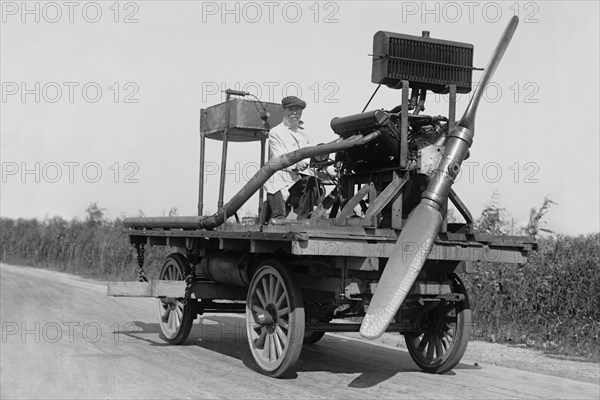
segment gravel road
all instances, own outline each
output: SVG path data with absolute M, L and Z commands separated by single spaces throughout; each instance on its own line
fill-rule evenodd
M 370 342 L 348 335 L 328 335 L 318 344 L 304 346 L 295 376 L 289 379 L 272 379 L 258 373 L 246 344 L 243 317 L 234 314 L 205 315 L 196 321 L 186 346 L 171 346 L 161 340 L 155 299 L 107 298 L 105 283 L 58 272 L 0 264 L 0 317 L 2 328 L 0 355 L 0 398 L 68 398 L 79 399 L 102 398 L 318 398 L 494 398 L 600 398 L 599 364 L 551 359 L 533 350 L 472 341 L 462 362 L 452 371 L 444 375 L 429 375 L 418 370 L 397 336 L 385 335 L 382 342 Z

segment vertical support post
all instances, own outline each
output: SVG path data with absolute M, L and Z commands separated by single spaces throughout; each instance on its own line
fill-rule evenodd
M 227 155 L 228 141 L 228 136 L 230 125 L 231 116 L 230 113 L 230 94 L 228 93 L 226 97 L 226 111 L 225 116 L 227 120 L 226 123 L 226 127 L 223 133 L 223 141 L 222 152 L 221 167 L 220 180 L 219 195 L 217 207 L 220 210 L 223 206 L 224 191 L 226 172 Z
M 408 148 L 408 138 L 407 140 L 408 132 L 408 119 L 409 97 L 409 81 L 403 79 L 401 83 L 402 87 L 402 98 L 401 121 L 401 127 L 400 134 L 401 132 L 400 143 L 400 168 L 405 170 L 407 168 Z
M 200 111 L 200 149 L 199 170 L 199 183 L 198 212 L 198 216 L 202 216 L 203 210 L 203 199 L 204 177 L 205 151 L 205 138 L 202 127 L 202 115 L 206 112 L 203 108 Z
M 456 122 L 455 117 L 456 119 L 456 102 L 457 90 L 456 85 L 449 85 L 449 113 L 448 117 L 449 121 L 449 132 L 453 130 L 455 128 Z
M 448 117 L 449 121 L 448 132 L 450 132 L 455 129 L 456 123 L 456 104 L 457 90 L 456 85 L 449 85 L 449 113 Z M 441 231 L 443 232 L 447 232 L 447 222 L 448 200 L 447 198 L 443 207 L 443 212 L 444 218 Z
M 264 167 L 265 162 L 266 140 L 265 138 L 261 139 L 261 149 L 260 168 Z M 259 190 L 258 210 L 258 214 L 259 218 L 262 214 L 262 212 L 264 193 L 264 189 L 262 185 Z
M 403 219 L 402 221 L 403 205 L 403 196 L 405 188 L 405 185 L 403 185 L 399 192 L 392 201 L 391 227 L 398 230 L 402 229 L 402 225 Z M 396 172 L 393 173 L 396 174 Z

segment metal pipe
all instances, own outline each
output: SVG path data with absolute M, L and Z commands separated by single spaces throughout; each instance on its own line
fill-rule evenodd
M 269 160 L 265 164 L 228 203 L 223 206 L 214 214 L 210 216 L 162 217 L 146 217 L 126 218 L 123 223 L 125 228 L 146 229 L 160 228 L 165 229 L 212 229 L 224 223 L 228 217 L 232 216 L 252 195 L 258 191 L 275 172 L 292 165 L 304 159 L 327 154 L 366 144 L 380 136 L 381 132 L 376 130 L 366 136 L 355 135 L 342 140 L 341 138 L 326 144 L 306 147 Z
M 227 92 L 226 101 L 226 116 L 227 122 L 223 134 L 222 157 L 221 162 L 220 185 L 219 190 L 217 207 L 219 208 L 223 206 L 224 191 L 226 172 L 227 157 L 228 143 L 228 138 L 230 127 L 231 114 L 230 101 L 230 94 L 231 93 Z
M 263 206 L 264 194 L 263 195 L 264 190 L 262 186 L 259 188 L 258 213 L 259 219 L 261 215 L 263 210 L 262 211 Z M 261 169 L 264 166 L 265 162 L 266 140 L 267 139 L 261 139 L 261 152 L 260 165 Z
M 204 180 L 204 173 L 205 151 L 205 142 L 206 138 L 202 132 L 200 132 L 200 150 L 199 173 L 199 189 L 198 212 L 198 216 L 201 216 L 203 212 L 203 202 Z

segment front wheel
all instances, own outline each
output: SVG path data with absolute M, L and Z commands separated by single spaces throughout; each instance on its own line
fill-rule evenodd
M 419 368 L 426 372 L 439 374 L 447 372 L 454 368 L 461 360 L 466 350 L 470 335 L 471 327 L 471 312 L 466 290 L 456 274 L 451 275 L 451 286 L 452 292 L 464 295 L 464 300 L 457 302 L 441 302 L 440 305 L 424 313 L 418 320 L 419 331 L 404 335 L 409 353 Z
M 304 335 L 305 317 L 301 290 L 293 279 L 293 275 L 280 262 L 273 260 L 267 260 L 260 265 L 253 277 L 248 291 L 246 307 L 246 323 L 248 342 L 253 358 L 263 373 L 273 377 L 281 377 L 292 371 L 299 357 L 302 347 Z

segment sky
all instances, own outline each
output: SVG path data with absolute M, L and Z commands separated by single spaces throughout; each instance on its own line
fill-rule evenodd
M 546 195 L 555 201 L 545 218 L 547 228 L 562 234 L 577 235 L 600 231 L 599 1 L 462 2 L 362 1 L 255 2 L 167 1 L 28 2 L 2 1 L 0 36 L 0 157 L 2 169 L 0 216 L 14 218 L 84 218 L 87 205 L 96 201 L 109 218 L 139 215 L 160 216 L 177 206 L 179 215 L 196 215 L 198 202 L 199 110 L 223 102 L 225 88 L 246 90 L 266 101 L 279 103 L 284 95 L 298 95 L 308 102 L 302 120 L 321 143 L 336 139 L 328 124 L 332 118 L 360 112 L 376 87 L 371 81 L 371 57 L 374 33 L 381 30 L 420 36 L 423 30 L 431 31 L 431 37 L 474 44 L 474 67 L 484 67 L 511 15 L 519 14 L 520 24 L 477 113 L 474 145 L 454 188 L 476 218 L 493 198 L 518 227 L 526 223 L 531 207 L 539 207 Z M 259 143 L 230 144 L 225 201 L 235 194 L 256 170 L 260 157 Z M 216 212 L 221 142 L 207 140 L 205 212 Z M 400 91 L 382 87 L 368 109 L 390 109 L 400 103 Z M 447 115 L 447 98 L 429 93 L 425 113 Z M 258 201 L 255 197 L 242 208 L 242 215 L 256 211 Z M 459 96 L 457 117 L 465 110 L 469 95 Z M 482 73 L 475 70 L 472 81 L 477 82 Z

